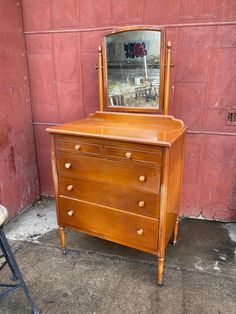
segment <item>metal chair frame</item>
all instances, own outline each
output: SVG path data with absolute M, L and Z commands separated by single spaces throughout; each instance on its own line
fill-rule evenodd
M 5 257 L 5 261 L 1 264 L 0 268 L 0 272 L 8 263 L 8 265 L 13 275 L 11 279 L 15 281 L 18 281 L 18 283 L 12 284 L 6 284 L 0 283 L 0 288 L 4 288 L 4 291 L 0 293 L 0 300 L 7 296 L 10 293 L 14 291 L 19 288 L 22 288 L 27 299 L 32 309 L 32 313 L 37 314 L 39 314 L 39 311 L 35 305 L 31 297 L 27 286 L 24 280 L 21 272 L 16 261 L 11 249 L 4 232 L 3 230 L 3 226 L 0 226 L 0 248 L 2 252 L 2 255 L 0 255 L 0 259 Z

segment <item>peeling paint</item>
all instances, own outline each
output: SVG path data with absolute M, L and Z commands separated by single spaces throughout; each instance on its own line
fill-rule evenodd
M 198 257 L 196 257 L 197 261 L 197 262 L 194 263 L 195 268 L 201 271 L 204 271 L 204 268 L 201 266 L 202 262 L 200 258 Z
M 219 259 L 222 261 L 226 261 L 227 260 L 226 256 L 220 255 L 219 254 Z
M 213 267 L 214 270 L 220 271 L 220 267 L 219 269 L 218 264 L 220 262 L 216 261 Z
M 204 220 L 206 219 L 202 214 L 201 212 L 200 214 L 196 216 L 197 219 Z
M 236 243 L 236 223 L 229 223 L 224 226 L 227 228 L 229 236 L 232 241 Z
M 229 237 L 230 237 L 231 241 L 235 243 L 236 245 L 236 223 L 227 223 L 229 224 L 225 224 L 225 228 L 227 229 Z M 234 258 L 236 261 L 236 248 L 235 246 L 234 254 Z
M 13 146 L 11 144 L 10 148 L 9 157 L 8 156 L 9 162 L 9 167 L 11 171 L 15 174 L 16 173 L 16 169 L 15 154 L 15 150 Z
M 32 242 L 36 244 L 39 244 L 38 238 L 44 234 L 51 230 L 57 229 L 56 215 L 55 206 L 53 199 L 49 200 L 45 200 L 39 201 L 32 206 L 30 211 L 25 212 L 11 221 L 7 227 L 8 231 L 6 232 L 8 239 L 13 240 L 19 240 L 28 242 Z
M 8 147 L 10 141 L 9 138 L 9 134 L 11 131 L 11 130 L 10 126 L 6 125 L 1 122 L 0 125 L 1 134 L 0 149 L 2 150 L 6 147 Z
M 14 216 L 22 209 L 24 209 L 37 199 L 39 194 L 38 183 L 37 179 L 33 181 L 32 178 L 37 173 L 36 154 L 34 142 L 34 133 L 32 123 L 32 112 L 30 103 L 26 104 L 25 99 L 28 98 L 29 90 L 28 86 L 24 87 L 23 75 L 28 71 L 26 62 L 20 58 L 20 54 L 25 52 L 25 40 L 23 32 L 19 33 L 19 29 L 23 30 L 22 19 L 22 12 L 16 6 L 14 1 L 0 1 L 0 12 L 2 25 L 6 26 L 0 28 L 1 48 L 0 69 L 1 67 L 0 120 L 0 173 L 2 186 L 0 189 L 0 202 L 8 208 L 10 217 Z M 31 194 L 27 198 L 23 198 L 22 190 L 26 187 L 28 183 L 31 183 Z

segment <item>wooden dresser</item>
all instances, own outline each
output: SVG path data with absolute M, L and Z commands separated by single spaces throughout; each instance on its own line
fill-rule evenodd
M 158 256 L 158 284 L 162 283 L 165 249 L 172 236 L 175 244 L 178 230 L 178 219 L 183 163 L 183 147 L 186 128 L 182 121 L 175 119 L 171 116 L 162 116 L 136 113 L 122 113 L 96 112 L 85 119 L 46 129 L 51 134 L 52 152 L 52 166 L 56 197 L 57 213 L 62 249 L 65 253 L 65 244 L 64 227 L 70 228 L 121 244 L 154 254 Z

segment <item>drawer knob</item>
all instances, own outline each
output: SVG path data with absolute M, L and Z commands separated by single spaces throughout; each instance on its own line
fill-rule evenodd
M 79 151 L 81 147 L 80 145 L 76 144 L 74 148 L 76 151 Z
M 73 185 L 68 185 L 67 188 L 68 192 L 69 191 L 73 190 Z
M 138 203 L 139 207 L 144 207 L 145 203 L 144 201 L 139 201 Z
M 139 229 L 138 231 L 137 229 L 137 234 L 139 235 L 143 235 L 144 232 L 143 229 Z
M 67 162 L 68 163 L 64 163 L 66 164 L 64 165 L 66 169 L 69 169 L 71 167 L 71 163 Z
M 145 176 L 139 176 L 139 181 L 143 182 L 147 179 L 146 178 Z
M 126 152 L 125 155 L 126 158 L 129 159 L 132 157 L 132 153 L 130 152 Z
M 68 216 L 73 216 L 74 212 L 75 211 L 71 210 L 67 212 Z

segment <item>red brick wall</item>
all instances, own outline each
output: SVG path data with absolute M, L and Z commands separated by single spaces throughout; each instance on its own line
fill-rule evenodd
M 19 211 L 23 209 L 33 202 L 39 195 L 39 186 L 37 170 L 35 146 L 33 133 L 31 105 L 29 99 L 28 73 L 27 68 L 25 45 L 22 21 L 22 17 L 21 6 L 17 5 L 17 1 L 8 1 L 0 0 L 0 203 L 8 208 L 11 216 L 15 215 Z
M 235 86 L 236 72 L 236 1 L 232 0 L 88 0 L 22 0 L 26 42 L 30 77 L 31 96 L 41 187 L 42 194 L 53 194 L 49 152 L 49 139 L 45 132 L 45 128 L 50 125 L 82 118 L 98 108 L 98 90 L 96 65 L 97 61 L 97 48 L 101 41 L 103 34 L 109 29 L 122 25 L 136 24 L 165 25 L 167 29 L 167 39 L 171 39 L 173 46 L 173 60 L 175 67 L 172 72 L 172 97 L 170 111 L 175 117 L 182 118 L 189 127 L 186 145 L 184 180 L 181 210 L 185 216 L 201 216 L 211 219 L 236 219 L 235 186 L 234 178 L 236 170 L 236 126 L 225 126 L 226 111 L 236 107 L 236 90 Z

